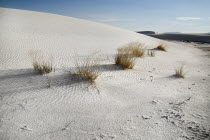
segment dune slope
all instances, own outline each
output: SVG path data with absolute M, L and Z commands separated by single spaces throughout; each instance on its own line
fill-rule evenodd
M 147 45 L 147 49 L 151 49 L 157 46 L 161 40 L 139 34 L 129 31 L 80 19 L 51 14 L 20 10 L 0 8 L 0 123 L 0 139 L 5 140 L 78 140 L 97 140 L 101 139 L 108 140 L 144 140 L 209 139 L 210 129 L 209 121 L 210 119 L 210 109 L 209 92 L 210 72 L 209 57 L 206 57 L 207 53 L 200 50 L 193 45 L 178 44 L 167 42 L 167 52 L 156 51 L 156 57 L 150 57 L 146 55 L 144 58 L 137 58 L 136 64 L 133 70 L 122 70 L 116 67 L 111 59 L 116 52 L 117 47 L 126 43 L 137 40 Z M 64 68 L 74 67 L 73 63 L 75 62 L 74 51 L 78 54 L 76 58 L 77 61 L 82 61 L 84 56 L 99 50 L 102 54 L 103 60 L 100 65 L 95 66 L 101 69 L 101 74 L 96 81 L 96 85 L 90 87 L 87 83 L 75 80 Z M 34 52 L 38 52 L 45 59 L 53 56 L 53 62 L 56 68 L 55 72 L 45 75 L 39 75 L 32 68 L 31 56 Z M 186 79 L 176 78 L 174 69 L 184 63 L 187 72 Z
M 52 55 L 55 57 L 59 65 L 62 61 L 64 63 L 68 56 L 72 56 L 76 50 L 81 53 L 91 49 L 92 50 L 98 50 L 108 52 L 115 52 L 115 49 L 120 46 L 131 41 L 139 40 L 146 43 L 150 45 L 157 43 L 157 40 L 152 38 L 129 31 L 106 25 L 88 21 L 74 18 L 51 14 L 35 12 L 19 10 L 11 9 L 0 8 L 0 20 L 1 18 L 0 27 L 0 35 L 1 43 L 0 58 L 1 62 L 0 64 L 0 68 L 24 68 L 31 67 L 29 55 L 31 51 L 39 50 L 45 54 L 43 55 Z

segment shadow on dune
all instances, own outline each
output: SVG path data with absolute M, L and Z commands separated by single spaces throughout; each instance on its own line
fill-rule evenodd
M 70 71 L 75 69 L 77 69 L 72 67 L 67 70 L 64 71 L 60 74 L 56 73 L 52 73 L 44 75 L 41 75 L 33 69 L 22 69 L 6 70 L 0 71 L 0 95 L 2 96 L 6 94 L 18 93 L 23 92 L 28 92 L 37 90 L 41 90 L 53 87 L 59 87 L 66 86 L 70 87 L 72 86 L 76 86 L 79 88 L 83 85 L 90 85 L 90 84 L 87 79 L 83 79 L 75 74 L 71 74 Z M 114 64 L 101 64 L 103 65 L 98 65 L 92 66 L 89 68 L 94 69 L 100 73 L 102 72 L 109 71 L 117 71 L 122 70 L 121 68 Z
M 38 72 L 37 72 L 32 69 L 20 69 L 16 70 L 1 70 L 0 73 L 0 81 L 2 81 L 8 79 L 19 78 L 19 77 L 21 78 L 33 76 L 38 75 Z
M 6 70 L 0 71 L 0 95 L 2 95 L 10 93 L 15 93 L 24 92 L 32 90 L 41 89 L 45 87 L 46 87 L 43 81 L 41 80 L 43 79 L 41 75 L 40 75 L 35 71 L 32 69 L 16 69 L 14 70 Z
M 181 79 L 185 79 L 180 77 L 179 77 L 175 74 L 167 77 L 165 77 L 171 80 Z
M 153 48 L 151 49 L 146 49 L 149 50 L 160 51 L 163 52 L 157 48 Z
M 50 86 L 58 86 L 56 87 L 63 86 L 69 86 L 76 85 L 84 83 L 85 83 L 87 82 L 83 79 L 82 79 L 75 75 L 68 73 L 70 74 L 64 74 L 56 76 L 48 77 L 47 81 L 48 83 L 47 87 L 48 86 L 49 88 L 49 84 L 50 82 Z
M 57 76 L 40 75 L 40 74 L 32 69 L 16 69 L 18 70 L 14 70 L 0 71 L 1 72 L 0 79 L 0 95 L 15 93 L 32 91 L 36 90 L 40 90 L 54 86 L 63 86 L 70 85 L 82 82 L 81 80 L 76 80 L 78 79 L 73 78 L 73 76 L 69 74 L 65 74 Z
M 168 79 L 173 80 L 184 79 L 179 77 L 178 77 L 174 74 L 172 75 L 171 75 L 163 77 L 156 78 L 153 80 L 159 80 Z
M 94 69 L 100 72 L 109 71 L 115 71 L 124 70 L 118 66 L 114 64 L 102 64 L 98 65 L 90 66 L 91 69 Z M 73 70 L 76 69 L 78 68 L 76 68 L 69 68 Z M 82 68 L 84 67 L 79 67 Z
M 68 73 L 63 73 L 58 75 L 52 74 L 54 73 L 47 75 L 41 75 L 37 72 L 32 69 L 18 69 L 14 70 L 8 70 L 0 71 L 0 96 L 5 96 L 3 95 L 10 94 L 24 92 L 28 92 L 33 91 L 47 89 L 53 87 L 59 87 L 66 86 L 70 87 L 72 86 L 76 86 L 79 88 L 83 86 L 84 84 L 89 87 L 90 83 L 86 80 L 78 77 L 78 76 Z M 95 69 L 106 70 L 115 70 L 116 68 L 115 66 L 111 65 L 101 65 L 100 66 L 96 66 L 92 67 Z

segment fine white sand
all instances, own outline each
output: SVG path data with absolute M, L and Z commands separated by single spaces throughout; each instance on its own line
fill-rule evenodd
M 146 45 L 148 50 L 157 46 L 162 41 L 157 39 L 129 31 L 110 26 L 74 18 L 51 14 L 11 9 L 0 8 L 0 109 L 0 139 L 5 140 L 76 140 L 97 140 L 101 139 L 108 140 L 159 140 L 210 139 L 210 99 L 209 94 L 210 70 L 208 52 L 197 48 L 194 44 L 181 44 L 166 42 L 168 52 L 156 51 L 156 57 L 150 57 L 138 58 L 135 66 L 133 70 L 121 70 L 115 67 L 111 58 L 115 54 L 118 47 L 132 41 L 138 41 Z M 88 55 L 94 51 L 100 51 L 104 60 L 100 66 L 102 72 L 96 81 L 96 87 L 89 86 L 85 83 L 75 81 L 66 70 L 70 67 L 74 67 L 75 53 L 77 54 L 76 60 L 81 62 L 83 57 Z M 53 62 L 56 67 L 56 71 L 46 75 L 38 75 L 32 68 L 32 63 L 31 56 L 35 51 L 45 59 L 53 58 Z M 174 77 L 174 69 L 184 63 L 187 74 L 185 79 L 181 79 Z

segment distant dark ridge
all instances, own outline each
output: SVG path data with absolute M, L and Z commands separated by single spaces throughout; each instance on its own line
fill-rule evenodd
M 162 33 L 165 34 L 181 34 L 181 32 L 164 32 L 166 33 Z
M 147 35 L 156 34 L 156 32 L 152 31 L 140 31 L 136 32 L 139 33 Z
M 197 34 L 180 34 L 174 33 L 176 34 L 168 33 L 170 34 L 163 33 L 165 34 L 146 34 L 146 35 L 156 38 L 166 40 L 175 40 L 179 41 L 194 42 L 209 43 L 210 43 L 210 35 L 209 33 Z

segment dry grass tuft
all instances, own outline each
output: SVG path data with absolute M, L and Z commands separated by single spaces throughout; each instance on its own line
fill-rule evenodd
M 42 74 L 47 74 L 53 71 L 53 65 L 52 60 L 53 60 L 51 57 L 50 61 L 43 61 L 41 58 L 43 57 L 39 56 L 38 57 L 38 53 L 37 51 L 33 51 L 31 52 L 30 53 L 30 54 L 32 58 L 32 63 L 34 70 L 39 72 L 42 76 Z
M 185 78 L 186 72 L 184 72 L 184 66 L 183 65 L 181 66 L 175 70 L 175 76 L 179 78 Z
M 79 67 L 76 72 L 74 74 L 80 77 L 85 80 L 89 81 L 91 83 L 95 83 L 95 81 L 99 75 L 98 74 L 95 70 L 88 68 L 90 67 L 86 67 L 81 69 Z
M 53 68 L 52 63 L 48 62 L 45 62 L 41 65 L 42 69 L 42 73 L 49 73 L 53 71 Z
M 53 71 L 53 67 L 51 62 L 45 62 L 39 63 L 38 61 L 34 61 L 33 64 L 34 70 L 38 71 L 41 75 L 43 74 L 47 74 Z
M 118 52 L 118 53 L 115 58 L 115 64 L 119 66 L 124 69 L 133 69 L 133 68 L 135 64 L 135 58 L 132 56 L 128 54 L 123 54 Z
M 117 49 L 117 51 L 118 51 L 116 56 L 115 57 L 115 64 L 119 66 L 124 69 L 133 69 L 135 64 L 135 57 L 144 57 L 146 49 L 145 49 L 144 45 L 138 42 L 132 42 L 122 47 Z
M 167 52 L 166 47 L 166 45 L 162 43 L 163 44 L 159 44 L 156 49 L 158 49 L 158 50 Z
M 156 53 L 155 50 L 148 50 L 147 53 L 148 56 L 153 57 L 157 54 Z
M 132 56 L 139 57 L 144 57 L 145 51 L 146 50 L 143 44 L 142 44 L 138 42 L 132 42 L 128 44 L 121 48 L 118 48 L 118 53 L 125 54 L 134 55 Z
M 40 66 L 38 62 L 37 61 L 33 61 L 32 65 L 33 65 L 34 70 L 38 71 L 40 68 Z
M 98 70 L 96 67 L 99 63 L 99 60 L 101 59 L 97 59 L 93 56 L 95 55 L 89 55 L 91 56 L 87 56 L 80 64 L 79 62 L 75 60 L 75 69 L 70 71 L 71 74 L 77 76 L 77 77 L 82 79 L 83 80 L 90 82 L 92 84 L 94 84 L 96 80 L 100 74 L 99 68 Z

